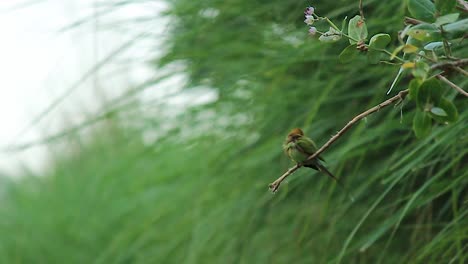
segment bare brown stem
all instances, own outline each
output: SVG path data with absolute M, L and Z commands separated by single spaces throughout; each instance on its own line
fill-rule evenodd
M 420 20 L 418 20 L 414 18 L 409 17 L 405 17 L 404 19 L 404 23 L 407 25 L 416 25 L 426 23 Z
M 463 58 L 465 59 L 461 59 L 453 61 L 447 61 L 434 64 L 431 67 L 432 70 L 437 69 L 442 69 L 451 68 L 461 73 L 466 76 L 467 72 L 463 69 L 461 67 L 468 65 L 468 58 Z M 435 77 L 444 82 L 457 91 L 466 97 L 468 97 L 468 93 L 465 91 L 460 87 L 453 83 L 441 74 L 439 74 Z
M 363 9 L 363 5 L 362 0 L 360 0 L 359 3 L 359 10 L 362 21 L 363 20 L 365 19 Z
M 468 2 L 463 0 L 457 0 L 458 2 L 462 7 L 465 12 L 468 12 Z
M 468 71 L 466 71 L 460 67 L 454 67 L 455 70 L 459 72 L 465 76 L 468 76 Z
M 316 151 L 313 155 L 309 156 L 307 160 L 311 160 L 315 158 L 323 152 L 333 144 L 337 140 L 344 134 L 356 123 L 365 117 L 380 110 L 381 109 L 390 105 L 394 103 L 402 100 L 406 97 L 410 90 L 406 89 L 406 90 L 401 91 L 395 96 L 367 110 L 356 116 L 350 121 L 336 134 L 329 139 L 321 148 Z M 279 178 L 269 185 L 269 187 L 272 192 L 276 192 L 281 184 L 286 178 L 302 166 L 296 163 L 296 165 L 287 170 L 284 174 L 279 177 Z
M 468 58 L 463 58 L 465 59 L 461 59 L 453 61 L 446 61 L 431 65 L 431 69 L 439 69 L 449 67 L 462 67 L 468 65 Z
M 465 91 L 460 87 L 453 83 L 449 80 L 443 76 L 439 74 L 440 75 L 435 75 L 437 76 L 435 77 L 444 82 L 457 91 L 466 97 L 468 97 L 468 93 Z

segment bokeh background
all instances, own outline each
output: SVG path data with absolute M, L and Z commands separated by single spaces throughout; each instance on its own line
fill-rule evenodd
M 43 1 L 13 1 L 2 7 L 1 16 L 11 24 L 1 23 L 6 32 L 2 54 L 13 54 L 1 65 L 8 84 L 1 88 L 0 94 L 11 107 L 1 111 L 8 129 L 3 129 L 0 185 L 0 263 L 465 263 L 468 258 L 468 174 L 467 101 L 447 87 L 445 95 L 453 99 L 460 112 L 459 121 L 451 125 L 436 125 L 428 138 L 416 139 L 411 129 L 415 105 L 410 102 L 381 110 L 358 124 L 323 154 L 328 166 L 357 198 L 353 203 L 331 179 L 311 170 L 301 169 L 282 184 L 277 194 L 270 193 L 267 186 L 292 165 L 281 149 L 282 140 L 292 127 L 302 127 L 320 146 L 354 116 L 388 98 L 386 92 L 398 69 L 390 65 L 369 66 L 364 57 L 346 65 L 338 63 L 338 55 L 347 43 L 323 44 L 308 35 L 302 12 L 307 5 L 313 4 L 317 12 L 340 24 L 344 17 L 358 15 L 358 1 L 208 0 L 165 0 Z M 405 1 L 363 1 L 369 33 L 390 32 L 394 47 L 406 10 Z M 465 88 L 468 80 L 454 77 L 453 81 Z M 402 80 L 393 93 L 404 89 L 409 80 Z M 456 51 L 466 55 L 466 44 Z

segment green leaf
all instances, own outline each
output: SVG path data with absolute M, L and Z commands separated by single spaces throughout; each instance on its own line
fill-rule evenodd
M 442 108 L 436 107 L 432 107 L 430 111 L 432 114 L 443 117 L 449 116 L 448 115 Z
M 409 91 L 409 99 L 414 100 L 418 97 L 418 93 L 420 85 L 421 85 L 422 81 L 416 78 L 411 80 L 408 87 Z
M 323 34 L 319 37 L 319 41 L 326 43 L 331 43 L 339 41 L 341 38 L 341 32 L 338 31 L 331 27 L 330 26 L 329 31 L 328 31 Z
M 413 76 L 422 80 L 425 80 L 430 70 L 430 66 L 428 64 L 421 60 L 420 60 L 415 63 L 415 66 L 412 71 Z
M 444 29 L 448 34 L 450 38 L 456 38 L 463 37 L 466 32 L 468 32 L 468 18 L 466 19 L 460 20 L 456 22 L 448 24 L 444 26 Z
M 423 42 L 413 37 L 408 35 L 405 45 L 408 44 L 415 46 L 420 47 L 423 45 Z M 403 46 L 404 48 L 404 45 Z
M 367 59 L 368 63 L 373 64 L 378 64 L 380 61 L 381 56 L 381 52 L 374 50 L 369 49 L 367 53 Z
M 418 47 L 411 44 L 406 44 L 405 46 L 404 44 L 403 51 L 405 53 L 414 53 L 418 51 Z
M 413 121 L 413 129 L 417 138 L 423 138 L 429 135 L 431 131 L 432 121 L 429 115 L 424 112 L 420 111 L 416 111 Z
M 404 69 L 411 69 L 415 68 L 415 63 L 413 62 L 407 62 L 403 63 L 401 67 Z
M 440 84 L 439 80 L 435 79 L 434 77 L 423 82 L 419 88 L 416 100 L 417 105 L 420 110 L 431 110 L 429 109 L 425 109 L 427 106 L 434 105 L 438 106 L 440 101 L 441 101 L 442 97 L 443 90 L 441 85 Z
M 426 42 L 430 41 L 439 40 L 441 39 L 441 34 L 439 29 L 435 25 L 431 24 L 420 24 L 413 27 L 409 30 L 408 30 L 407 34 L 417 40 Z
M 450 13 L 455 8 L 456 4 L 456 0 L 435 0 L 435 6 L 436 8 L 439 12 L 442 15 Z
M 442 98 L 437 106 L 444 110 L 447 115 L 445 122 L 446 121 L 452 123 L 452 122 L 456 122 L 458 119 L 458 112 L 456 106 L 450 101 L 445 98 Z
M 435 25 L 440 26 L 447 24 L 448 24 L 456 22 L 459 17 L 460 14 L 458 13 L 453 13 L 451 14 L 445 15 L 438 18 L 437 19 L 434 23 Z
M 437 42 L 431 42 L 424 46 L 424 49 L 427 50 L 435 50 L 443 47 L 443 42 L 439 41 Z
M 369 44 L 369 49 L 367 53 L 367 58 L 369 63 L 371 64 L 375 64 L 379 63 L 381 55 L 381 52 L 377 50 L 381 50 L 383 49 L 389 44 L 391 40 L 390 35 L 382 33 L 380 33 L 375 35 L 370 39 Z
M 429 0 L 408 0 L 408 9 L 410 13 L 414 18 L 428 22 L 433 22 L 434 20 L 435 10 L 436 12 L 435 5 Z
M 432 107 L 429 112 L 430 116 L 435 120 L 440 123 L 446 124 L 448 123 L 455 122 L 458 118 L 458 112 L 454 104 L 450 101 L 445 98 L 442 98 L 439 103 L 438 105 Z
M 347 47 L 340 53 L 339 58 L 340 62 L 343 63 L 348 63 L 354 60 L 358 54 L 360 52 L 356 49 L 357 45 L 356 44 L 352 44 Z
M 348 34 L 352 39 L 349 40 L 351 44 L 354 44 L 360 41 L 364 41 L 367 37 L 368 33 L 366 24 L 364 20 L 358 15 L 354 16 L 349 22 L 348 30 Z
M 390 43 L 391 39 L 390 35 L 388 34 L 381 33 L 374 35 L 370 40 L 369 45 L 371 48 L 378 49 L 383 49 Z

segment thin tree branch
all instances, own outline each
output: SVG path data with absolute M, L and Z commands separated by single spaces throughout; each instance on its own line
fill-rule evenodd
M 455 70 L 459 72 L 465 76 L 468 76 L 468 71 L 466 71 L 460 67 L 454 67 Z
M 309 156 L 307 160 L 311 160 L 315 158 L 323 152 L 329 147 L 345 133 L 356 123 L 365 117 L 380 110 L 380 109 L 402 100 L 406 97 L 409 92 L 407 88 L 406 90 L 401 91 L 395 96 L 383 102 L 376 106 L 371 108 L 360 114 L 356 116 L 350 121 L 335 135 L 323 145 L 320 149 L 316 151 L 313 155 Z M 431 70 L 447 68 L 447 67 L 464 70 L 460 68 L 468 64 L 468 59 L 462 59 L 454 61 L 446 61 L 431 65 Z M 288 170 L 276 180 L 269 185 L 269 187 L 272 192 L 276 192 L 283 181 L 301 167 L 302 167 L 302 164 L 297 164 Z M 439 73 L 436 77 L 450 86 L 455 89 L 463 95 L 468 96 L 468 93 L 450 81 L 440 74 Z M 360 6 L 361 8 L 362 1 L 360 1 Z
M 437 78 L 442 81 L 449 85 L 449 86 L 453 88 L 466 97 L 468 97 L 468 93 L 465 91 L 460 87 L 453 83 L 449 80 L 443 76 L 439 74 L 440 75 L 436 75 L 436 79 Z
M 360 0 L 359 3 L 359 9 L 360 15 L 362 20 L 365 20 L 363 9 L 363 5 L 362 0 Z
M 405 17 L 404 19 L 404 23 L 407 25 L 416 25 L 426 23 L 424 22 L 411 17 Z
M 454 61 L 448 61 L 435 64 L 434 63 L 431 67 L 432 70 L 437 69 L 443 69 L 449 67 L 454 69 L 460 72 L 466 76 L 467 72 L 463 69 L 461 67 L 468 65 L 468 60 L 466 57 L 465 59 L 461 59 Z M 451 87 L 453 88 L 466 97 L 468 97 L 468 93 L 465 91 L 460 87 L 453 83 L 449 80 L 440 74 L 439 74 L 435 76 L 435 77 L 442 81 L 446 83 Z
M 468 12 L 468 3 L 466 1 L 462 0 L 457 0 L 458 2 L 463 8 L 465 12 Z
M 309 156 L 307 160 L 311 160 L 315 158 L 323 152 L 333 144 L 337 140 L 344 134 L 356 123 L 365 117 L 380 110 L 381 109 L 394 103 L 402 100 L 406 97 L 410 90 L 406 89 L 406 90 L 401 91 L 395 96 L 375 106 L 356 116 L 350 121 L 335 135 L 330 138 L 321 148 L 316 151 L 313 155 Z M 269 187 L 272 192 L 276 192 L 281 184 L 287 177 L 293 173 L 303 165 L 297 164 L 292 167 L 282 175 L 279 178 L 269 185 Z
M 461 59 L 453 61 L 448 61 L 442 62 L 435 64 L 434 63 L 431 67 L 432 71 L 434 69 L 438 69 L 448 67 L 462 67 L 468 65 L 468 58 L 463 58 L 465 59 Z

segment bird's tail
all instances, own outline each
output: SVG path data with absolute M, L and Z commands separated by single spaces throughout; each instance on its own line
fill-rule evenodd
M 319 171 L 320 171 L 326 174 L 334 180 L 346 193 L 352 202 L 356 201 L 355 200 L 354 198 L 346 187 L 339 181 L 337 177 L 336 177 L 324 166 L 321 163 L 317 162 L 316 165 Z

